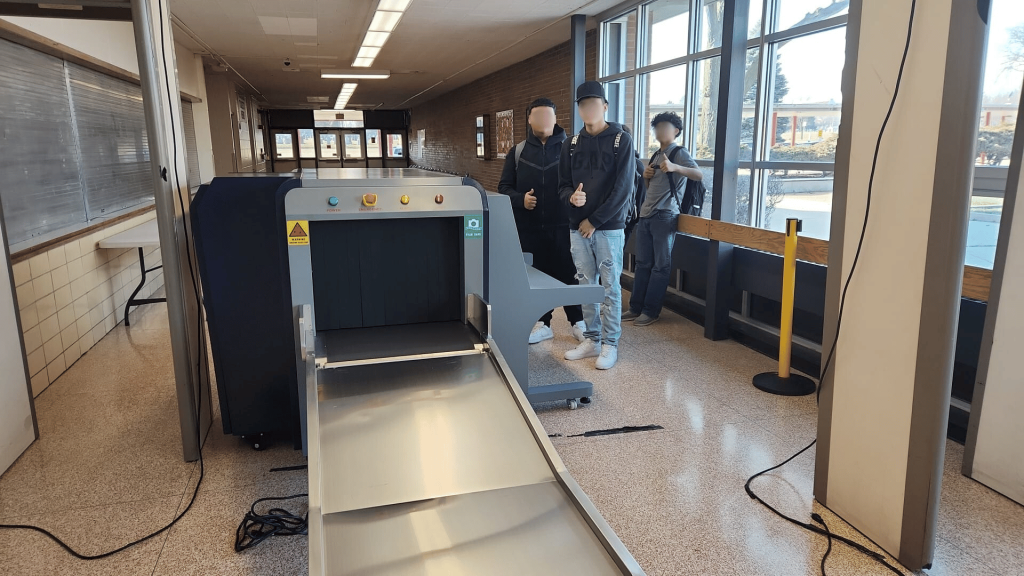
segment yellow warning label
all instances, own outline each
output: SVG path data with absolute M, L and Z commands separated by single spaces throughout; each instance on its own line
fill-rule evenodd
M 309 225 L 308 221 L 287 221 L 288 246 L 292 246 L 309 245 Z

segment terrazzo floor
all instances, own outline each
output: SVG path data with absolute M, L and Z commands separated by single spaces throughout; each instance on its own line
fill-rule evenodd
M 707 341 L 698 326 L 667 311 L 655 325 L 641 329 L 625 324 L 617 367 L 604 373 L 593 369 L 593 359 L 567 364 L 560 355 L 574 345 L 560 310 L 555 317 L 556 339 L 531 347 L 531 371 L 536 385 L 588 378 L 596 384 L 593 404 L 571 412 L 561 403 L 539 405 L 536 411 L 569 470 L 649 575 L 817 575 L 826 540 L 782 521 L 747 497 L 742 486 L 749 475 L 782 461 L 815 437 L 816 409 L 813 397 L 785 398 L 762 394 L 750 386 L 751 375 L 773 369 L 773 361 L 736 343 Z M 84 554 L 97 554 L 161 528 L 189 503 L 200 473 L 199 464 L 182 462 L 165 305 L 151 305 L 133 312 L 132 328 L 117 327 L 35 400 L 41 437 L 0 479 L 0 523 L 35 524 L 49 529 Z M 273 539 L 241 554 L 233 552 L 234 534 L 242 515 L 255 498 L 306 492 L 305 471 L 271 472 L 271 468 L 304 464 L 304 457 L 284 442 L 257 453 L 237 438 L 222 435 L 219 416 L 213 424 L 204 452 L 204 478 L 193 507 L 175 527 L 123 553 L 99 561 L 79 561 L 38 533 L 0 530 L 0 573 L 13 575 L 306 574 L 307 542 L 305 536 Z M 963 447 L 948 441 L 935 565 L 921 575 L 1024 575 L 1024 508 L 959 474 Z M 759 494 L 788 514 L 807 521 L 812 510 L 821 514 L 834 532 L 870 544 L 833 514 L 812 502 L 813 454 L 812 450 L 754 484 Z M 892 574 L 846 546 L 836 546 L 828 562 L 829 576 Z M 599 437 L 571 437 L 589 430 L 648 424 L 662 425 L 663 430 Z M 289 505 L 302 514 L 301 500 Z

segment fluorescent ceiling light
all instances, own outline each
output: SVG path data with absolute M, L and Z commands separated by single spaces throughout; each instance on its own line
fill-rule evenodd
M 334 70 L 326 69 L 321 71 L 321 78 L 328 79 L 328 78 L 353 79 L 386 79 L 390 77 L 390 71 L 386 70 Z
M 365 36 L 361 46 L 374 47 L 382 47 L 388 39 L 390 34 L 386 32 L 368 31 Z
M 362 46 L 357 54 L 357 58 L 376 58 L 382 48 L 378 47 Z
M 369 67 L 373 65 L 374 59 L 372 58 L 356 58 L 353 62 L 353 66 L 360 67 Z
M 402 16 L 402 12 L 390 12 L 378 10 L 375 14 L 368 29 L 371 31 L 380 31 L 389 32 L 393 31 L 399 22 Z
M 380 1 L 377 7 L 378 10 L 404 12 L 411 2 L 411 0 L 380 0 Z

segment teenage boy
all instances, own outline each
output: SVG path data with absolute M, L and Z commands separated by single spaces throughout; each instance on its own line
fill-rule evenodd
M 653 156 L 643 175 L 647 184 L 646 197 L 639 214 L 639 220 L 635 228 L 636 238 L 636 266 L 633 289 L 628 310 L 623 313 L 622 321 L 634 320 L 634 326 L 648 326 L 659 319 L 671 271 L 671 259 L 686 179 L 702 180 L 703 175 L 687 151 L 675 142 L 682 129 L 682 119 L 672 111 L 655 115 L 651 123 L 660 148 Z
M 556 105 L 548 98 L 539 98 L 531 103 L 526 112 L 529 129 L 527 139 L 508 151 L 498 188 L 498 192 L 510 196 L 522 251 L 533 255 L 533 267 L 566 284 L 576 284 L 576 270 L 570 250 L 568 208 L 560 199 L 558 193 L 558 165 L 563 143 L 566 139 L 565 130 L 556 124 Z M 564 306 L 573 337 L 582 342 L 585 327 L 581 305 Z M 535 326 L 529 337 L 529 344 L 535 344 L 555 337 L 551 325 L 552 311 L 548 311 Z
M 604 288 L 604 298 L 601 304 L 584 305 L 585 339 L 578 347 L 565 353 L 566 361 L 597 357 L 596 369 L 610 369 L 617 363 L 617 346 L 621 331 L 621 280 L 625 221 L 629 202 L 634 192 L 636 166 L 632 139 L 619 125 L 605 120 L 608 105 L 602 85 L 595 81 L 587 81 L 576 89 L 576 104 L 585 127 L 563 146 L 559 169 L 559 194 L 569 209 L 570 238 L 572 254 L 581 284 L 601 284 Z

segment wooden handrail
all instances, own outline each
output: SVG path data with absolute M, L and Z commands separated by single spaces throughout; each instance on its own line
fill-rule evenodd
M 682 233 L 694 236 L 727 243 L 764 252 L 780 255 L 784 254 L 785 240 L 785 233 L 686 215 L 679 215 L 677 230 Z M 963 297 L 984 302 L 988 300 L 991 284 L 992 270 L 970 266 L 965 266 L 962 289 Z M 829 241 L 801 236 L 796 259 L 827 266 L 829 245 Z

